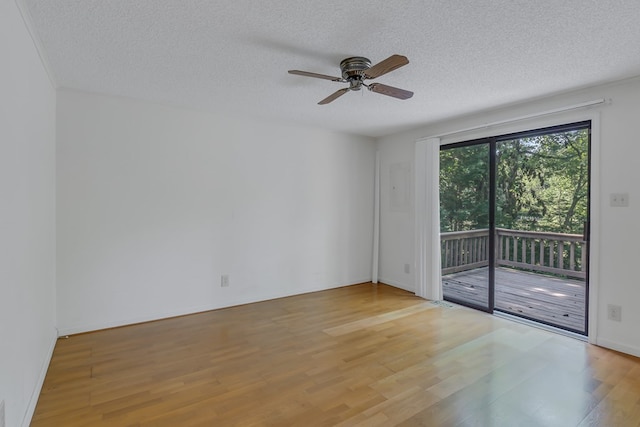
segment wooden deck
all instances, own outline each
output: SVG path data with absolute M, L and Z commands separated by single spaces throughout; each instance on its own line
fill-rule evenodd
M 581 332 L 585 332 L 585 282 L 578 280 L 562 279 L 534 273 L 519 271 L 507 268 L 497 268 L 496 273 L 496 281 L 495 308 L 503 311 L 536 319 L 562 327 Z M 467 301 L 473 304 L 487 307 L 488 269 L 484 267 L 443 276 L 442 281 L 445 298 Z

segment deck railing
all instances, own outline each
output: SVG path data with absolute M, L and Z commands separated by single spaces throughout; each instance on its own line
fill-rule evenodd
M 545 232 L 537 232 L 497 228 L 495 239 L 497 265 L 584 279 L 587 275 L 585 270 L 587 251 L 587 244 L 583 239 L 583 235 Z M 474 269 L 488 265 L 489 229 L 479 229 L 475 230 L 441 233 L 441 262 L 442 274 L 447 274 Z
M 441 269 L 443 275 L 488 266 L 489 229 L 478 229 L 476 230 L 449 232 L 441 233 Z

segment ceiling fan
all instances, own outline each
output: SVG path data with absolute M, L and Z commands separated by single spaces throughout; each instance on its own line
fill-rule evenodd
M 409 60 L 404 56 L 395 54 L 384 60 L 372 66 L 370 60 L 364 57 L 352 57 L 341 60 L 340 67 L 343 76 L 339 77 L 297 70 L 289 70 L 288 73 L 297 75 L 324 79 L 344 83 L 349 83 L 349 87 L 338 90 L 318 103 L 320 105 L 328 104 L 349 91 L 359 91 L 363 86 L 371 91 L 403 100 L 413 97 L 413 92 L 378 83 L 365 84 L 365 79 L 374 79 L 399 68 L 409 63 Z

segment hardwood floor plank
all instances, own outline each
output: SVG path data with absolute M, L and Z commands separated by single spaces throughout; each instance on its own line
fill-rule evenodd
M 637 425 L 640 414 L 640 359 L 462 307 L 434 304 L 401 290 L 384 285 L 363 284 L 337 289 L 69 337 L 57 343 L 32 422 L 32 427 L 65 426 L 125 427 L 202 426 L 500 426 L 618 426 Z
M 413 306 L 363 319 L 359 320 L 335 327 L 322 330 L 326 333 L 332 336 L 339 336 L 374 326 L 414 314 L 421 311 L 433 308 L 436 306 L 435 305 L 427 302 L 421 304 L 417 304 Z

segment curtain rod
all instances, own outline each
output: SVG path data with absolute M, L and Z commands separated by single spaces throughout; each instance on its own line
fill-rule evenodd
M 439 138 L 458 134 L 476 130 L 489 128 L 494 126 L 511 123 L 558 113 L 570 111 L 597 105 L 607 104 L 611 104 L 611 99 L 607 100 L 607 99 L 603 98 L 580 103 L 532 114 L 520 116 L 513 118 L 497 121 L 449 132 L 422 138 L 419 139 L 424 140 L 431 138 Z

